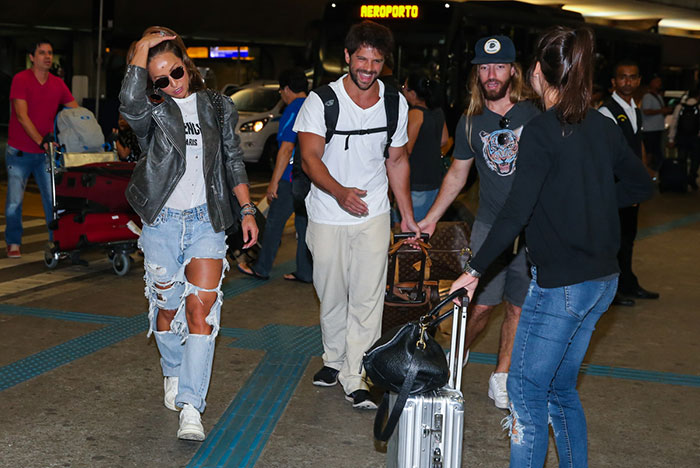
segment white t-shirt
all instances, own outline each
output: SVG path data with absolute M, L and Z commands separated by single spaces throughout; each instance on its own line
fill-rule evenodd
M 388 197 L 388 181 L 386 170 L 384 152 L 387 139 L 387 132 L 384 131 L 365 135 L 350 135 L 348 142 L 348 150 L 345 149 L 347 135 L 336 135 L 326 144 L 322 160 L 332 177 L 344 187 L 354 187 L 368 191 L 363 200 L 368 206 L 368 216 L 359 217 L 351 214 L 340 207 L 335 198 L 312 184 L 305 201 L 309 220 L 320 224 L 343 225 L 361 224 L 371 218 L 388 212 L 390 208 Z M 339 113 L 336 130 L 356 130 L 386 127 L 386 114 L 384 102 L 384 84 L 378 79 L 380 100 L 369 109 L 363 109 L 352 101 L 342 84 L 345 76 L 329 84 L 337 96 L 339 104 Z M 326 130 L 323 101 L 316 93 L 310 93 L 299 112 L 294 125 L 294 132 L 310 132 L 325 138 Z M 399 92 L 399 110 L 397 128 L 392 138 L 391 147 L 401 147 L 408 141 L 407 132 L 407 120 L 408 106 L 404 97 Z
M 193 92 L 190 96 L 180 99 L 174 98 L 181 111 L 184 124 L 186 147 L 186 170 L 168 200 L 165 206 L 179 210 L 186 210 L 206 203 L 206 195 L 203 171 L 203 141 L 197 111 L 197 94 Z

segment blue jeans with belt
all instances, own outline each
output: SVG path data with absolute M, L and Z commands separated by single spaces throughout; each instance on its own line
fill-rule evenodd
M 552 424 L 559 457 L 559 467 L 584 468 L 588 466 L 587 453 L 587 430 L 585 416 L 576 388 L 578 373 L 596 323 L 612 302 L 617 288 L 617 275 L 558 288 L 543 288 L 537 285 L 536 267 L 532 267 L 532 280 L 522 311 L 513 346 L 512 360 L 507 382 L 507 389 L 511 403 L 509 421 L 511 443 L 510 468 L 543 467 L 547 455 L 549 435 L 548 423 Z
M 30 175 L 34 177 L 40 191 L 47 226 L 53 219 L 53 210 L 51 196 L 51 176 L 48 170 L 48 157 L 43 153 L 27 153 L 7 145 L 5 160 L 7 169 L 8 183 L 5 211 L 6 215 L 6 224 L 5 239 L 7 244 L 21 244 L 23 230 L 22 223 L 22 205 L 27 182 Z

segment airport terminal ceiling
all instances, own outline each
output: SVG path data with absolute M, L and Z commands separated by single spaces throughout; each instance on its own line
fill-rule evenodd
M 261 2 L 234 0 L 224 1 L 202 0 L 187 2 L 156 0 L 103 0 L 105 20 L 110 18 L 110 9 L 113 22 L 112 34 L 123 36 L 138 36 L 146 27 L 156 24 L 170 27 L 184 36 L 207 39 L 243 40 L 295 45 L 304 45 L 307 25 L 322 16 L 326 0 L 306 0 L 300 1 L 278 0 L 265 0 Z M 30 0 L 16 1 L 2 0 L 0 11 L 0 35 L 14 35 L 18 29 L 37 28 L 90 31 L 97 14 L 100 2 L 96 0 Z
M 148 26 L 155 24 L 167 25 L 188 37 L 269 42 L 302 46 L 307 38 L 309 23 L 322 17 L 327 0 L 265 0 L 261 2 L 235 0 L 231 1 L 202 0 L 190 3 L 160 0 L 103 0 L 106 18 L 113 18 L 113 33 L 120 36 L 136 36 Z M 668 34 L 700 35 L 700 0 L 525 0 L 530 3 L 560 5 L 567 9 L 580 12 L 591 21 L 601 22 L 610 21 L 623 22 L 619 26 L 637 28 L 654 25 L 657 20 L 660 32 Z M 61 29 L 90 31 L 100 4 L 100 0 L 26 0 L 19 2 L 3 0 L 0 18 L 1 34 L 11 34 L 19 27 L 44 27 Z

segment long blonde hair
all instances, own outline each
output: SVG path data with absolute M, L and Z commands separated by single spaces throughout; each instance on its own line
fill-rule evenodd
M 479 80 L 479 65 L 475 65 L 471 68 L 468 80 L 468 87 L 470 94 L 470 98 L 469 103 L 464 113 L 467 121 L 466 130 L 469 145 L 473 152 L 471 133 L 472 127 L 472 116 L 481 115 L 484 109 L 486 100 L 483 89 Z M 523 70 L 521 66 L 517 61 L 511 64 L 515 71 L 511 77 L 510 83 L 509 100 L 514 104 L 534 97 L 534 93 L 525 80 L 523 74 Z

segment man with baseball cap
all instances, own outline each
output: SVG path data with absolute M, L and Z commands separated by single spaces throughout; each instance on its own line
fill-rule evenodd
M 478 210 L 472 231 L 470 247 L 475 254 L 485 239 L 510 190 L 516 169 L 519 137 L 523 126 L 540 111 L 526 99 L 531 95 L 524 82 L 521 66 L 515 62 L 516 54 L 513 42 L 506 36 L 495 35 L 482 38 L 477 42 L 469 80 L 471 99 L 455 130 L 454 160 L 443 180 L 437 199 L 426 216 L 419 224 L 422 232 L 432 233 L 437 222 L 465 185 L 471 166 L 475 160 L 480 181 Z M 484 328 L 494 307 L 505 300 L 505 317 L 502 325 L 497 365 L 489 380 L 488 396 L 493 399 L 496 407 L 506 409 L 509 402 L 506 385 L 513 341 L 530 280 L 523 242 L 518 241 L 506 250 L 482 277 L 472 303 L 467 326 L 465 348 L 469 346 Z

